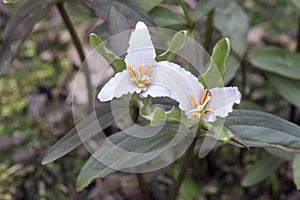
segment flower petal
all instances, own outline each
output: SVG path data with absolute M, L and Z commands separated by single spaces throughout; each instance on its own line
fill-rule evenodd
M 148 28 L 147 27 L 143 22 L 138 22 L 135 29 L 131 34 L 129 41 L 129 47 L 127 51 L 127 55 L 125 57 L 125 61 L 127 65 L 128 66 L 137 67 L 141 64 L 152 64 L 156 63 L 155 59 L 156 55 L 155 51 Z
M 179 102 L 179 108 L 187 112 L 195 108 L 191 100 L 190 96 L 193 96 L 197 102 L 200 102 L 201 95 L 204 90 L 203 86 L 193 74 L 176 64 L 165 61 L 157 62 L 157 81 L 164 84 L 168 86 L 175 97 L 174 99 Z
M 98 99 L 101 101 L 109 101 L 113 99 L 114 97 L 117 98 L 121 97 L 122 95 L 130 93 L 131 94 L 135 92 L 139 93 L 141 90 L 141 89 L 137 87 L 135 83 L 130 80 L 131 77 L 129 72 L 128 70 L 124 70 L 124 71 L 118 73 L 106 83 L 99 93 L 98 95 Z
M 241 95 L 237 87 L 224 87 L 222 88 L 214 88 L 209 90 L 211 97 L 211 98 L 207 106 L 208 109 L 212 109 L 214 111 L 212 112 L 208 113 L 204 116 L 203 121 L 213 122 L 216 120 L 216 116 L 218 116 L 224 118 L 231 112 L 233 111 L 233 106 L 235 103 L 238 104 L 240 103 Z
M 171 90 L 170 91 L 169 86 L 164 83 L 160 82 L 158 78 L 158 69 L 157 67 L 153 67 L 151 70 L 150 75 L 151 76 L 153 81 L 151 83 L 148 87 L 140 96 L 143 97 L 147 97 L 148 95 L 152 97 L 168 97 L 174 99 L 175 97 Z

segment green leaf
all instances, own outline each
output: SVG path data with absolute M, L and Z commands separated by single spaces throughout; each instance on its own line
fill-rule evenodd
M 182 124 L 189 128 L 194 126 L 199 123 L 199 120 L 194 120 L 186 117 L 184 113 L 179 109 L 174 107 L 169 111 L 165 111 L 163 110 L 159 107 L 155 107 L 151 114 L 150 115 L 149 120 L 150 118 L 150 125 L 153 126 L 157 126 L 165 122 L 170 123 Z
M 192 18 L 194 22 L 199 21 L 202 17 L 206 15 L 212 10 L 219 5 L 225 2 L 224 0 L 208 0 L 210 1 L 204 0 L 199 0 L 195 9 L 192 13 Z
M 288 152 L 295 153 L 300 153 L 300 127 L 288 121 L 268 113 L 261 112 L 257 111 L 245 110 L 234 110 L 226 119 L 225 124 L 233 133 L 235 135 L 244 140 L 246 144 L 250 147 L 271 147 L 280 149 Z
M 267 153 L 266 153 L 257 161 L 256 161 L 252 167 L 245 176 L 242 180 L 242 186 L 247 187 L 249 187 L 258 183 L 264 180 L 270 176 L 272 175 L 282 162 L 281 158 L 280 160 L 279 158 Z
M 180 187 L 179 194 L 179 195 L 183 200 L 187 200 L 196 199 L 200 196 L 200 189 L 198 184 L 197 183 L 190 174 L 187 174 L 182 183 Z M 174 169 L 174 177 L 175 181 L 178 176 L 180 171 L 180 168 L 177 164 Z
M 298 0 L 289 0 L 294 4 L 292 5 L 296 5 L 295 6 L 299 11 L 300 9 L 300 1 Z
M 294 105 L 300 107 L 300 80 L 296 80 L 290 79 L 277 75 L 269 73 L 266 73 L 267 77 L 269 81 L 282 96 L 283 97 L 289 102 Z
M 230 42 L 228 38 L 223 38 L 217 42 L 213 50 L 213 52 L 211 58 L 211 63 L 207 71 L 198 78 L 201 83 L 210 88 L 217 87 L 219 87 L 223 85 L 223 80 L 226 70 L 226 66 L 228 59 L 230 51 Z
M 79 123 L 54 145 L 47 153 L 43 159 L 42 162 L 43 165 L 54 161 L 70 152 L 83 143 L 87 141 L 97 134 L 99 134 L 113 122 L 113 116 L 111 111 L 110 106 L 105 104 L 107 106 L 103 106 L 98 112 L 100 113 L 93 112 L 85 118 Z M 98 119 L 97 115 L 101 115 Z M 120 113 L 122 113 L 121 110 L 120 108 Z M 122 114 L 119 116 L 123 116 Z
M 111 7 L 109 11 L 109 18 L 108 22 L 109 26 L 109 30 L 112 36 L 113 35 L 114 35 L 124 31 L 126 31 L 130 29 L 130 27 L 126 18 L 123 14 L 114 7 Z M 126 43 L 128 43 L 128 40 L 126 40 Z
M 97 50 L 97 52 L 101 54 L 111 65 L 115 72 L 120 72 L 126 69 L 126 65 L 123 59 L 122 59 L 118 57 L 106 48 L 101 39 L 95 34 L 91 33 L 90 36 L 90 42 L 91 46 Z
M 168 28 L 175 27 L 183 27 L 185 23 L 185 20 L 183 16 L 175 13 L 168 9 L 163 7 L 158 6 L 149 13 L 151 17 L 157 26 L 162 27 L 170 27 Z
M 264 148 L 265 150 L 271 154 L 284 160 L 293 161 L 293 160 L 295 156 L 295 154 L 287 152 L 284 151 L 279 149 L 273 148 Z
M 296 154 L 292 165 L 293 173 L 293 180 L 297 188 L 298 191 L 300 188 L 300 156 L 298 153 L 297 156 Z
M 22 41 L 29 35 L 33 28 L 35 24 L 45 17 L 49 12 L 54 4 L 55 0 L 47 0 L 43 1 L 37 0 L 28 0 L 12 14 L 5 26 L 3 33 L 2 44 L 0 52 L 0 76 L 4 75 L 8 71 Z
M 205 128 L 210 131 L 205 135 L 207 135 L 214 137 L 213 138 L 222 143 L 228 143 L 234 136 L 231 131 L 231 130 L 224 126 L 224 121 L 222 120 L 218 120 L 212 123 L 204 123 L 202 122 L 200 126 L 206 127 Z
M 133 126 L 112 135 L 107 138 L 101 146 L 89 159 L 82 168 L 77 179 L 77 184 L 76 188 L 80 191 L 90 184 L 95 179 L 104 177 L 118 169 L 132 167 L 140 165 L 154 159 L 162 153 L 159 150 L 169 144 L 171 140 L 173 140 L 176 134 L 177 140 L 181 141 L 183 137 L 189 136 L 191 133 L 189 129 L 173 124 L 165 124 L 164 127 L 149 127 L 137 128 Z M 139 138 L 131 135 L 142 134 L 146 134 L 150 133 L 154 130 L 155 132 L 160 131 L 151 137 L 143 138 Z M 107 166 L 100 162 L 98 162 L 104 159 L 110 164 Z M 150 151 L 152 155 L 148 155 Z
M 169 47 L 165 52 L 160 55 L 159 54 L 156 58 L 157 61 L 172 61 L 175 57 L 176 52 L 178 52 L 183 46 L 187 38 L 187 31 L 183 31 L 185 30 L 177 32 L 172 38 Z
M 12 4 L 17 3 L 21 0 L 3 0 L 3 3 L 8 4 Z
M 148 24 L 153 24 L 152 20 L 146 11 L 134 0 L 80 0 L 87 8 L 97 16 L 105 20 L 106 22 L 107 18 L 107 13 L 112 6 L 116 8 L 118 10 L 129 19 L 133 20 L 134 21 L 142 21 Z
M 247 42 L 246 40 L 248 28 L 249 28 L 249 24 L 248 17 L 244 10 L 236 3 L 232 2 L 228 2 L 223 4 L 217 8 L 215 13 L 214 20 L 214 26 L 221 32 L 223 36 L 228 37 L 229 37 L 232 42 L 232 48 L 235 53 L 240 57 L 244 57 L 243 56 L 246 50 Z
M 153 0 L 149 1 L 141 0 L 136 0 L 139 5 L 146 11 L 148 12 L 150 11 L 157 6 L 163 2 L 165 0 Z
M 226 67 L 228 59 L 230 52 L 230 42 L 228 38 L 224 38 L 220 40 L 216 43 L 216 44 L 213 49 L 212 58 L 212 60 L 217 67 L 220 73 L 223 79 L 226 71 Z
M 240 61 L 233 56 L 229 56 L 228 60 L 227 69 L 224 76 L 224 85 L 225 85 L 229 84 L 231 80 L 235 77 L 237 72 L 240 67 Z
M 300 56 L 299 54 L 275 47 L 263 47 L 265 48 L 260 48 L 255 51 L 249 56 L 249 60 L 253 65 L 262 70 L 284 76 L 285 77 L 300 80 L 300 69 L 299 65 L 300 61 Z

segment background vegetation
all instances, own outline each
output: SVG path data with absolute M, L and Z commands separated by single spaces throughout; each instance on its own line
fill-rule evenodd
M 84 56 L 83 49 L 88 51 L 91 47 L 88 42 L 90 33 L 94 32 L 104 40 L 110 36 L 133 27 L 137 21 L 142 20 L 150 26 L 164 27 L 178 31 L 185 29 L 211 53 L 213 45 L 222 37 L 230 37 L 232 44 L 232 51 L 224 81 L 229 85 L 237 85 L 243 93 L 243 100 L 239 108 L 252 109 L 269 112 L 295 123 L 300 124 L 299 108 L 300 104 L 300 57 L 298 53 L 300 49 L 300 4 L 295 0 L 268 0 L 222 1 L 188 0 L 184 1 L 166 0 L 145 1 L 141 0 L 112 1 L 100 0 L 78 0 L 74 1 L 47 0 L 42 2 L 37 0 L 19 1 L 7 0 L 6 4 L 0 2 L 0 25 L 2 32 L 0 39 L 1 48 L 0 57 L 0 199 L 140 199 L 141 195 L 134 176 L 130 174 L 120 173 L 113 174 L 104 179 L 99 179 L 81 192 L 76 192 L 76 179 L 81 168 L 89 156 L 85 148 L 81 146 L 63 158 L 44 166 L 41 165 L 41 160 L 51 146 L 74 126 L 71 109 L 71 90 L 73 79 Z M 296 190 L 298 161 L 289 155 L 269 149 L 268 153 L 262 149 L 241 149 L 225 145 L 214 150 L 206 157 L 200 160 L 196 156 L 180 191 L 180 198 L 185 199 L 203 199 L 300 199 L 300 193 Z M 174 174 L 179 173 L 175 165 L 161 171 L 146 175 L 154 199 L 164 199 L 168 193 Z M 81 48 L 72 34 L 72 26 L 76 32 L 81 44 Z M 83 104 L 88 104 L 87 98 Z M 70 26 L 69 17 L 73 25 Z

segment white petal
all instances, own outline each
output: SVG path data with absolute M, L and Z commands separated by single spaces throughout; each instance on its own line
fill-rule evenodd
M 156 56 L 155 51 L 148 28 L 147 27 L 143 22 L 138 22 L 135 29 L 131 34 L 129 41 L 129 47 L 127 51 L 127 54 L 125 58 L 125 61 L 128 67 L 130 65 L 135 68 L 141 64 L 147 65 L 148 64 L 152 64 L 156 63 L 155 58 Z
M 145 97 L 149 96 L 154 97 L 168 97 L 174 99 L 175 97 L 173 93 L 171 91 L 167 86 L 158 82 L 152 82 L 145 91 L 140 94 L 141 97 Z
M 118 73 L 111 79 L 107 82 L 101 90 L 98 95 L 98 99 L 101 101 L 109 101 L 113 99 L 114 97 L 117 98 L 121 97 L 122 95 L 130 93 L 131 94 L 135 92 L 139 93 L 141 90 L 141 89 L 137 87 L 135 83 L 130 80 L 131 77 L 129 72 L 128 70 L 124 70 L 124 71 Z
M 186 115 L 190 110 L 195 109 L 189 96 L 193 96 L 197 102 L 200 102 L 201 94 L 203 93 L 204 87 L 193 74 L 176 64 L 165 61 L 157 63 L 157 71 L 158 69 L 157 77 L 157 81 L 158 81 L 168 86 L 175 97 L 175 100 L 179 102 L 179 108 L 186 111 Z
M 216 120 L 216 116 L 218 116 L 224 118 L 231 112 L 233 111 L 233 106 L 235 103 L 238 104 L 240 103 L 241 95 L 237 87 L 225 87 L 221 88 L 214 88 L 209 90 L 211 97 L 211 98 L 207 106 L 207 108 L 208 108 L 213 110 L 214 111 L 205 115 L 204 120 L 209 122 L 213 122 Z

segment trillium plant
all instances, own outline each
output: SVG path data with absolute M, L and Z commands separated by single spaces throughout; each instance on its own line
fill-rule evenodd
M 176 59 L 179 52 L 184 48 L 188 38 L 188 31 L 181 31 L 175 34 L 170 41 L 169 47 L 164 53 L 157 55 L 148 27 L 140 20 L 130 34 L 128 50 L 123 59 L 108 50 L 100 38 L 92 33 L 90 38 L 91 44 L 110 64 L 116 73 L 97 92 L 98 103 L 105 106 L 89 115 L 79 123 L 65 136 L 51 148 L 43 160 L 43 164 L 49 163 L 66 154 L 82 143 L 90 141 L 94 136 L 102 137 L 97 148 L 94 141 L 92 155 L 82 168 L 77 180 L 77 190 L 81 191 L 97 178 L 103 178 L 119 170 L 135 173 L 143 195 L 144 199 L 149 199 L 149 190 L 141 172 L 149 172 L 166 167 L 175 167 L 174 169 L 180 169 L 171 186 L 169 199 L 175 199 L 189 167 L 194 152 L 198 151 L 201 158 L 214 148 L 227 143 L 241 148 L 258 147 L 268 147 L 269 152 L 285 151 L 293 156 L 300 152 L 296 145 L 300 140 L 295 140 L 300 134 L 298 126 L 282 119 L 266 113 L 248 110 L 233 110 L 234 104 L 240 104 L 242 96 L 237 86 L 224 87 L 223 80 L 227 71 L 227 64 L 230 54 L 230 42 L 228 38 L 224 38 L 218 41 L 213 49 L 211 57 L 207 52 L 210 62 L 209 67 L 202 73 L 197 74 L 180 59 Z M 116 127 L 118 120 L 113 113 L 117 113 L 118 118 L 130 117 L 134 120 L 125 123 L 115 132 L 105 135 L 104 130 L 111 126 Z M 113 102 L 121 100 L 129 103 L 114 107 Z M 206 143 L 206 138 L 215 141 Z M 187 48 L 194 54 L 192 48 Z M 283 139 L 278 139 L 283 136 L 288 136 Z M 180 168 L 177 163 L 183 163 Z M 192 66 L 196 69 L 200 66 Z M 127 111 L 124 107 L 128 107 Z
M 115 98 L 119 98 L 124 95 L 137 93 L 140 98 L 154 97 L 167 97 L 179 102 L 179 107 L 185 114 L 187 118 L 194 118 L 208 122 L 215 122 L 218 117 L 225 118 L 229 113 L 233 111 L 233 104 L 240 104 L 241 95 L 237 87 L 229 87 L 206 89 L 204 87 L 193 74 L 177 64 L 167 61 L 155 62 L 156 54 L 155 49 L 147 26 L 142 22 L 138 22 L 134 30 L 131 34 L 129 41 L 129 47 L 125 57 L 126 69 L 118 73 L 106 83 L 99 93 L 97 98 L 101 101 L 109 101 Z

